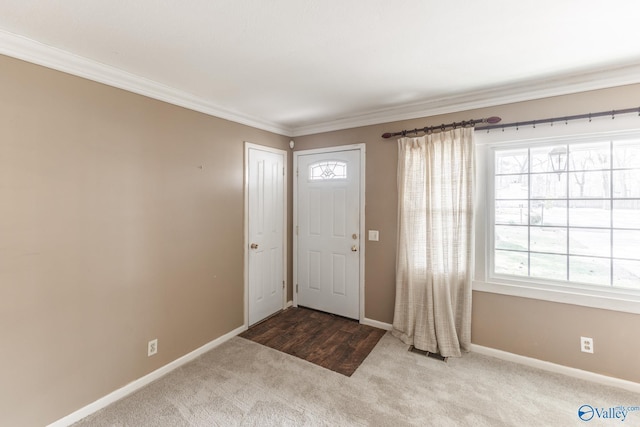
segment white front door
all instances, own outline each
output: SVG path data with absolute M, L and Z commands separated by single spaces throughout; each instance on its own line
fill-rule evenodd
M 248 325 L 254 324 L 282 309 L 284 305 L 284 220 L 285 216 L 284 193 L 285 183 L 284 179 L 285 151 L 273 150 L 249 144 L 246 151 L 247 159 L 247 178 L 248 240 L 247 245 L 248 273 Z
M 361 150 L 356 149 L 312 154 L 297 153 L 297 192 L 296 196 L 297 210 L 297 304 L 303 306 L 356 319 L 360 317 L 360 295 L 361 231 L 360 225 L 361 203 Z

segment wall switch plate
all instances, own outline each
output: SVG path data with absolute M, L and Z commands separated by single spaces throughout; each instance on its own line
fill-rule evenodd
M 581 351 L 587 353 L 594 353 L 594 347 L 593 338 L 587 337 L 581 337 L 580 340 Z
M 155 339 L 148 342 L 148 357 L 149 357 L 156 354 L 158 350 L 158 341 L 159 340 Z
M 377 230 L 369 230 L 368 233 L 368 240 L 371 241 L 379 241 L 379 231 Z

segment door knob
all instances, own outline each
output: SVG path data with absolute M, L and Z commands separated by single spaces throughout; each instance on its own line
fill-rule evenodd
M 351 251 L 353 252 L 356 252 L 358 250 L 356 245 L 354 245 L 351 247 Z
M 256 249 L 258 248 L 258 244 L 256 243 L 251 243 L 250 248 L 252 249 Z

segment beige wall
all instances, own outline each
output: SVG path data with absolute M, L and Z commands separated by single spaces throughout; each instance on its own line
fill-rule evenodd
M 43 425 L 57 420 L 230 331 L 243 325 L 243 140 L 288 150 L 288 138 L 222 120 L 20 61 L 0 56 L 0 425 Z M 159 338 L 159 353 L 149 359 L 146 354 L 147 340 Z
M 366 142 L 366 229 L 380 230 L 380 242 L 366 242 L 365 295 L 365 317 L 392 324 L 395 295 L 395 261 L 397 197 L 396 180 L 397 149 L 395 140 L 385 140 L 380 137 L 383 133 L 496 115 L 502 117 L 504 123 L 617 109 L 637 107 L 640 96 L 640 85 L 635 85 L 469 111 L 313 135 L 295 138 L 296 150 Z M 640 329 L 640 315 L 629 314 L 480 292 L 474 292 L 472 334 L 472 341 L 477 344 L 619 378 L 640 382 L 640 364 L 636 361 L 640 351 L 640 341 L 633 339 Z M 579 352 L 579 339 L 580 335 L 593 337 L 596 354 L 589 355 Z

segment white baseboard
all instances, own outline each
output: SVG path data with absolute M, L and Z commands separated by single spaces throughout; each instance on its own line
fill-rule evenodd
M 86 417 L 111 404 L 140 389 L 177 368 L 185 364 L 234 337 L 248 329 L 245 324 L 189 353 L 150 373 L 101 398 L 63 418 L 56 421 L 47 427 L 66 427 Z
M 366 318 L 364 318 L 359 322 L 362 324 L 374 327 L 385 330 L 389 330 L 393 329 L 391 324 L 378 321 Z
M 638 383 L 578 369 L 524 356 L 474 344 L 471 344 L 471 351 L 480 354 L 536 368 L 555 373 L 563 374 L 572 377 L 586 380 L 603 385 L 624 389 L 636 393 L 640 393 L 640 383 Z

